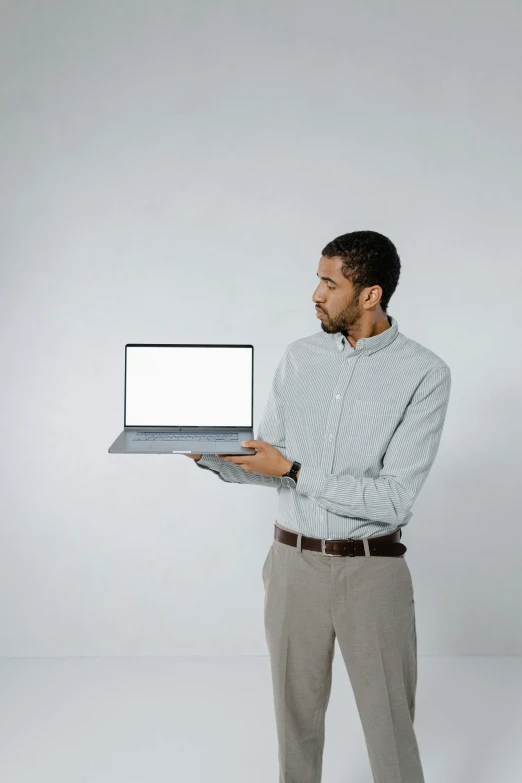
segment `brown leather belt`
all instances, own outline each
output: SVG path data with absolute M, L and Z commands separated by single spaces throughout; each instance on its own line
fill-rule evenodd
M 329 556 L 366 556 L 363 539 L 321 539 L 307 536 L 303 534 L 301 538 L 301 548 L 309 550 L 319 552 Z M 400 529 L 389 534 L 367 538 L 369 554 L 375 556 L 397 557 L 401 556 L 407 551 L 407 547 L 399 542 L 403 531 Z M 279 528 L 275 523 L 274 528 L 274 539 L 282 543 L 296 548 L 298 541 L 298 534 Z

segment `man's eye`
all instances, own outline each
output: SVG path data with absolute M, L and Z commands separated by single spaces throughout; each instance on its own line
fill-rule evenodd
M 335 287 L 333 286 L 328 286 L 327 284 L 327 288 L 331 290 L 334 290 Z

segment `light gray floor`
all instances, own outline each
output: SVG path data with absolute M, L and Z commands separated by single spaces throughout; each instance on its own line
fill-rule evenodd
M 243 783 L 278 783 L 277 749 L 268 656 L 236 658 L 50 658 L 0 659 L 0 780 L 4 783 Z M 427 783 L 518 783 L 522 778 L 522 657 L 419 657 L 419 677 L 415 725 Z M 331 698 L 327 713 L 322 783 L 373 783 L 364 740 L 343 659 L 336 644 Z

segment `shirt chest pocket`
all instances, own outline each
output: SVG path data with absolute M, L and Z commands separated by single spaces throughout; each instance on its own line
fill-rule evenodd
M 386 401 L 355 399 L 352 405 L 349 420 L 347 445 L 349 450 L 355 454 L 363 455 L 382 456 L 385 452 L 393 434 L 402 416 L 402 409 L 400 405 Z

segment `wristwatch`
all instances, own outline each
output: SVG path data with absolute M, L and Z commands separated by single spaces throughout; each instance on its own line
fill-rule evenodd
M 282 485 L 288 488 L 295 488 L 297 483 L 297 473 L 301 467 L 301 463 L 297 461 L 294 461 L 290 470 L 281 477 Z

